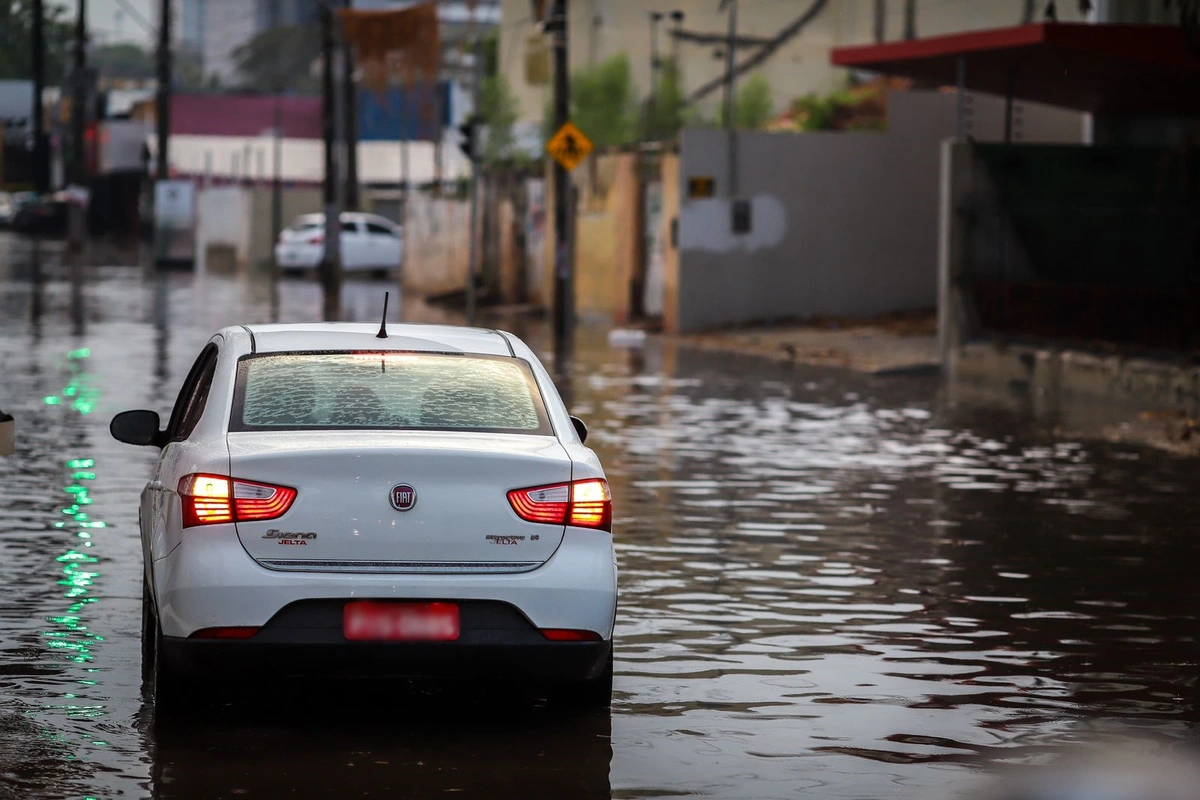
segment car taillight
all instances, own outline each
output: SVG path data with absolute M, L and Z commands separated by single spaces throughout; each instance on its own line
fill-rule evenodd
M 316 235 L 310 237 L 306 243 L 315 245 L 324 243 L 324 235 Z
M 607 482 L 602 479 L 589 479 L 568 483 L 514 490 L 508 493 L 509 503 L 520 518 L 529 522 L 590 528 L 611 532 L 612 520 L 611 494 Z
M 577 629 L 540 629 L 540 633 L 548 640 L 552 641 L 569 642 L 573 641 L 576 642 L 586 641 L 590 642 L 601 641 L 602 637 L 594 631 Z
M 178 486 L 182 504 L 183 527 L 242 521 L 258 521 L 276 519 L 288 511 L 298 493 L 293 488 L 206 474 L 194 474 L 183 477 Z
M 201 629 L 192 633 L 189 638 L 198 639 L 247 639 L 252 638 L 259 632 L 260 628 L 255 626 L 234 626 L 232 627 L 218 627 Z

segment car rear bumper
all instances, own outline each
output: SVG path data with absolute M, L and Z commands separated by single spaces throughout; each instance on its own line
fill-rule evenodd
M 314 268 L 319 265 L 323 252 L 322 247 L 310 245 L 276 245 L 275 252 L 277 262 L 281 268 L 300 269 Z
M 201 533 L 189 532 L 172 552 L 152 563 L 155 597 L 164 636 L 183 639 L 203 628 L 230 626 L 266 627 L 284 608 L 301 601 L 334 600 L 438 600 L 465 603 L 483 601 L 503 603 L 517 610 L 533 629 L 576 629 L 596 632 L 605 640 L 611 640 L 617 600 L 616 569 L 611 535 L 591 530 L 568 528 L 557 551 L 541 566 L 529 572 L 469 574 L 303 572 L 270 570 L 251 559 L 231 525 L 212 525 Z M 218 643 L 243 644 L 256 641 Z
M 499 642 L 488 644 L 435 643 L 312 643 L 299 639 L 292 642 L 264 639 L 222 641 L 164 637 L 160 654 L 172 671 L 182 676 L 286 679 L 316 676 L 356 678 L 389 677 L 435 678 L 439 679 L 498 678 L 525 681 L 580 681 L 598 677 L 604 670 L 611 652 L 612 642 Z

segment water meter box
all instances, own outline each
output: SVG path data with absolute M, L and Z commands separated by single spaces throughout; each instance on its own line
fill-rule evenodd
M 13 418 L 0 411 L 0 456 L 10 455 L 14 452 L 15 444 L 15 423 Z

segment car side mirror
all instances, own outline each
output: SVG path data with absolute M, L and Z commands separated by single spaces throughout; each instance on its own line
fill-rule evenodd
M 577 417 L 571 416 L 571 421 L 580 439 L 581 443 L 586 443 L 588 435 L 588 429 L 585 423 Z
M 117 414 L 110 423 L 110 433 L 116 440 L 129 444 L 140 446 L 161 446 L 160 418 L 157 412 L 146 410 L 133 410 Z

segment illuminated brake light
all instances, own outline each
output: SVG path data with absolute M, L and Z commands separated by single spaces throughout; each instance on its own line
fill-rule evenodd
M 541 629 L 540 632 L 547 640 L 561 642 L 570 642 L 601 641 L 602 637 L 598 633 L 588 630 L 566 629 Z
M 602 479 L 589 479 L 581 481 L 515 490 L 508 492 L 509 502 L 516 514 L 525 521 L 544 524 L 567 525 L 611 531 L 612 519 L 611 495 L 607 482 Z
M 289 509 L 297 494 L 295 489 L 239 480 L 234 480 L 234 503 L 237 521 L 269 520 L 279 517 Z
M 225 523 L 233 521 L 229 482 L 226 477 L 198 474 L 184 477 L 180 482 L 179 491 L 182 500 L 183 520 L 183 528 L 208 524 Z
M 200 629 L 191 634 L 189 638 L 202 639 L 249 639 L 256 635 L 260 628 L 249 626 L 233 626 L 229 627 L 219 627 Z
M 611 516 L 612 512 L 611 495 L 607 482 L 599 479 L 575 482 L 572 487 L 572 500 L 569 524 L 573 526 L 603 529 L 611 531 Z
M 243 521 L 259 521 L 275 519 L 286 513 L 298 493 L 292 488 L 205 474 L 192 474 L 181 479 L 179 489 L 182 506 L 183 527 Z

